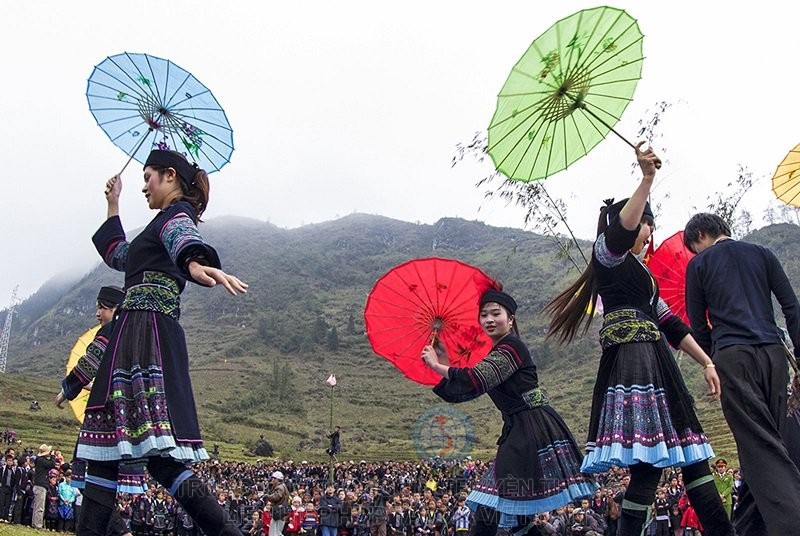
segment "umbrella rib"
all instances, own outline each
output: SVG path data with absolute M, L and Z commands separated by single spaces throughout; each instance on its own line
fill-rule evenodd
M 534 116 L 535 119 L 531 127 L 536 127 L 536 131 L 531 141 L 537 138 L 540 131 L 541 127 L 546 126 L 548 122 L 544 117 L 543 111 L 554 106 L 553 99 L 542 99 L 522 110 L 525 111 L 538 107 L 533 110 L 522 120 L 511 129 L 494 144 L 490 149 L 506 140 L 510 136 L 516 132 L 521 127 L 526 127 L 525 130 L 530 130 L 525 123 Z M 497 167 L 500 167 L 516 148 L 523 142 L 524 136 L 521 136 L 514 144 L 511 149 L 499 163 Z M 490 128 L 506 121 L 504 120 L 490 126 Z M 528 154 L 526 149 L 524 154 Z
M 642 78 L 640 76 L 635 78 L 631 78 L 612 80 L 604 82 L 593 83 L 592 88 L 617 84 L 631 82 L 636 82 Z M 629 97 L 624 97 L 616 95 L 603 94 L 592 92 L 591 95 L 594 96 L 599 96 L 611 98 L 622 99 L 630 101 L 633 98 Z
M 374 297 L 370 298 L 375 302 L 384 305 L 390 305 L 393 309 L 401 311 L 405 313 L 405 316 L 398 314 L 394 317 L 399 318 L 408 318 L 412 316 L 416 316 L 419 311 L 419 307 L 407 307 L 399 305 L 395 302 L 372 296 Z M 387 313 L 382 316 L 388 317 L 392 317 Z
M 529 180 L 532 180 L 533 171 L 540 158 L 544 144 L 544 139 L 554 139 L 555 130 L 559 121 L 546 121 L 543 116 L 542 121 L 542 127 L 544 127 L 544 134 L 537 150 L 536 155 L 528 173 Z M 555 143 L 550 143 L 545 170 L 545 176 L 549 176 L 550 164 Z M 550 112 L 557 105 L 555 99 L 550 100 L 547 112 Z M 527 153 L 534 140 L 538 138 L 539 132 L 538 130 L 536 134 L 531 140 L 528 149 L 526 149 L 525 154 Z M 552 126 L 552 132 L 549 131 Z
M 157 98 L 158 103 L 161 107 L 165 107 L 162 99 L 162 95 L 159 91 L 158 86 L 158 81 L 154 71 L 150 60 L 150 56 L 144 54 L 145 61 L 147 65 L 151 75 L 153 84 L 155 89 L 154 94 Z M 169 67 L 169 60 L 167 60 L 167 64 Z
M 105 69 L 102 64 L 98 66 L 94 68 L 114 80 L 115 80 L 134 93 L 140 98 L 145 99 L 149 96 L 144 90 L 131 75 L 116 62 L 114 58 L 110 57 L 106 59 L 111 62 L 118 69 L 121 74 L 125 75 L 132 83 L 132 85 L 120 78 L 116 75 Z M 113 88 L 91 79 L 94 77 L 89 77 L 89 81 L 95 84 L 103 86 L 115 91 L 119 91 L 119 88 Z
M 127 134 L 134 134 L 130 131 L 135 128 L 145 126 L 145 123 L 142 122 L 129 128 L 126 130 L 119 133 L 119 134 L 112 138 L 109 136 L 111 138 L 112 142 L 115 142 Z
M 546 128 L 550 123 L 544 119 L 542 115 L 538 115 L 531 127 L 536 127 L 536 132 L 529 139 L 528 145 L 525 149 L 521 158 L 519 158 L 515 167 L 512 171 L 511 176 L 515 176 L 522 162 L 533 144 L 533 140 L 537 139 L 542 128 Z M 504 158 L 500 163 L 501 165 L 512 155 L 513 151 L 523 143 L 525 136 L 520 136 Z M 525 120 L 520 122 L 509 134 L 514 131 L 520 126 L 526 126 L 526 130 L 530 131 L 525 124 L 534 114 L 536 112 L 531 112 Z M 533 160 L 531 170 L 537 161 L 541 150 L 542 144 L 540 144 L 535 157 Z
M 645 61 L 643 57 L 642 57 L 628 63 L 612 66 L 607 70 L 599 73 L 591 72 L 593 82 L 591 86 L 612 84 L 624 82 L 635 81 L 641 80 L 641 75 L 634 78 L 622 79 L 613 79 L 606 81 L 594 82 L 594 80 L 605 76 L 612 73 L 617 70 L 627 68 L 634 64 Z
M 119 117 L 114 119 L 110 119 L 102 122 L 98 122 L 98 125 L 102 127 L 102 126 L 128 120 L 135 118 L 141 120 L 141 116 L 137 113 L 137 114 L 130 116 L 123 117 Z
M 574 115 L 570 114 L 570 119 L 573 123 L 577 136 L 581 143 L 581 146 L 583 150 L 584 154 L 588 154 L 588 150 L 581 131 L 578 127 L 577 122 Z
M 408 309 L 410 313 L 418 314 L 421 307 L 424 311 L 422 312 L 430 313 L 430 308 L 418 294 L 412 292 L 412 296 L 416 299 L 412 299 L 406 294 L 401 293 L 396 289 L 384 282 L 383 285 L 389 290 L 390 290 L 398 296 L 402 298 L 414 308 L 412 309 Z M 399 279 L 408 289 L 411 286 L 401 274 L 396 273 L 392 274 Z M 401 306 L 397 305 L 395 306 L 399 307 Z
M 569 43 L 567 46 L 570 52 L 566 64 L 566 69 L 562 71 L 562 80 L 566 79 L 569 73 L 574 72 L 570 69 L 575 51 L 575 47 L 569 46 Z M 578 19 L 572 39 L 576 39 L 580 31 L 581 25 L 583 21 L 584 11 L 580 11 L 578 15 Z M 575 58 L 576 66 L 580 64 L 583 50 L 578 46 L 578 56 Z M 602 15 L 597 18 L 597 22 L 595 24 L 595 28 L 588 35 L 592 35 L 600 21 L 602 20 Z
M 145 98 L 151 98 L 158 103 L 158 95 L 154 93 L 150 85 L 145 84 L 147 91 L 143 90 Z M 141 79 L 146 80 L 146 78 L 141 70 L 138 65 L 134 62 L 129 53 L 126 52 L 125 55 L 130 61 L 132 65 L 140 75 Z M 137 81 L 128 75 L 135 83 Z M 144 55 L 146 58 L 147 56 L 145 53 Z
M 424 281 L 419 271 L 419 266 L 415 263 L 413 267 L 419 281 L 420 281 L 422 288 L 426 295 L 427 301 L 422 304 L 430 314 L 431 320 L 436 317 L 437 311 L 429 290 L 426 285 L 422 284 Z M 435 268 L 435 262 L 434 265 Z
M 586 56 L 586 61 L 578 66 L 582 69 L 592 71 L 625 51 L 632 46 L 641 41 L 643 36 L 638 31 L 633 35 L 638 35 L 637 39 L 626 45 L 620 50 L 606 57 L 600 64 L 592 66 L 595 61 L 602 58 L 602 53 L 597 53 L 594 57 L 590 54 Z M 622 38 L 627 37 L 627 33 L 632 29 L 636 30 L 636 21 L 632 18 L 630 24 L 619 32 L 613 39 L 612 44 L 616 44 Z M 593 52 L 597 52 L 597 46 L 602 44 L 622 16 L 623 12 L 621 11 L 613 22 L 608 28 L 600 39 L 596 43 Z
M 591 70 L 588 66 L 597 58 L 599 57 L 599 54 L 593 58 L 592 53 L 596 52 L 598 47 L 605 39 L 609 35 L 616 24 L 620 19 L 624 12 L 620 10 L 617 14 L 617 16 L 613 22 L 607 28 L 602 36 L 595 43 L 591 52 L 587 52 L 584 61 L 580 61 L 576 64 L 576 68 Z M 598 16 L 595 26 L 590 34 L 593 36 L 604 17 L 608 6 L 604 6 L 602 14 Z M 614 38 L 615 41 L 627 31 L 627 29 L 621 32 L 620 35 Z
M 194 123 L 199 122 L 204 123 L 213 127 L 224 129 L 232 132 L 232 128 L 228 126 L 222 125 L 200 118 L 189 116 L 182 113 L 172 113 L 172 115 L 184 121 L 185 122 L 194 126 Z
M 554 131 L 556 122 L 552 121 L 548 121 L 543 117 L 548 114 L 545 113 L 542 117 L 541 125 L 529 142 L 528 146 L 520 159 L 518 166 L 518 168 L 525 156 L 533 145 L 534 140 L 539 139 L 539 134 L 544 128 L 543 136 L 537 148 L 536 153 L 528 172 L 528 179 L 532 180 L 533 171 L 541 156 L 545 140 L 552 137 L 549 132 L 551 127 L 552 127 Z M 550 158 L 550 153 L 548 153 L 548 158 L 546 166 L 546 172 L 545 176 L 549 174 Z M 548 107 L 550 112 L 556 104 L 554 100 L 551 100 Z M 550 151 L 552 151 L 553 145 L 551 142 L 550 147 Z
M 203 85 L 204 90 L 196 94 L 191 94 L 191 97 L 187 97 L 181 100 L 176 102 L 175 105 L 180 105 L 192 99 L 193 98 L 201 96 L 206 94 L 210 94 L 213 99 L 213 95 L 207 87 L 206 89 Z M 198 84 L 202 85 L 198 80 Z M 216 99 L 214 98 L 214 99 L 216 103 Z
M 399 297 L 403 298 L 405 301 L 415 307 L 419 306 L 420 305 L 424 305 L 424 303 L 418 295 L 414 293 L 411 294 L 417 299 L 415 300 L 410 298 L 408 294 L 401 293 L 395 288 L 389 285 L 389 283 L 382 279 L 375 287 L 377 289 L 379 285 L 386 287 L 386 289 L 392 292 Z M 393 276 L 400 279 L 400 282 L 407 287 L 410 286 L 407 281 L 395 273 Z M 378 298 L 372 298 L 375 299 L 380 299 Z M 413 310 L 416 311 L 416 308 Z
M 214 158 L 212 158 L 211 154 L 207 152 L 205 148 L 209 148 L 219 157 L 226 163 L 228 162 L 228 157 L 222 154 L 213 144 L 204 143 L 199 145 L 197 149 L 198 154 L 201 154 L 207 161 L 213 165 L 215 169 L 212 171 L 217 171 L 221 168 L 216 163 Z M 226 146 L 232 148 L 226 144 L 223 144 Z M 214 138 L 213 136 L 210 137 Z
M 141 90 L 141 88 L 135 85 L 132 86 L 125 81 L 119 78 L 115 75 L 100 66 L 98 66 L 94 69 L 104 74 L 110 78 L 118 82 L 132 93 L 133 93 L 135 98 L 142 99 L 147 99 L 147 94 Z M 119 93 L 120 89 L 108 85 L 100 82 L 90 77 L 89 82 L 96 85 L 115 91 Z M 123 71 L 122 73 L 132 80 L 135 84 L 135 80 L 133 79 Z M 116 67 L 121 70 L 121 68 L 109 58 Z
M 458 288 L 454 288 L 457 269 L 450 270 L 450 277 L 447 286 L 448 291 L 444 298 L 444 302 L 442 306 L 442 317 L 447 316 L 449 320 L 452 311 L 456 311 L 463 305 L 467 303 L 468 298 L 466 298 L 460 302 L 456 303 L 454 300 L 466 293 L 468 283 L 467 279 L 461 282 Z M 453 296 L 453 301 L 450 301 L 450 296 Z M 463 267 L 458 263 L 458 268 Z
M 610 54 L 601 62 L 590 67 L 591 63 L 581 66 L 592 72 L 601 67 L 610 61 L 626 52 L 631 48 L 643 41 L 643 36 L 639 31 L 635 34 L 635 39 L 624 45 L 621 49 L 616 51 L 612 54 Z M 628 30 L 633 28 L 635 24 L 635 20 L 629 27 L 624 30 L 624 32 L 617 36 L 614 41 L 615 43 L 623 37 L 626 37 L 625 34 Z M 593 61 L 600 59 L 603 56 L 597 56 Z M 641 56 L 637 53 L 637 62 Z

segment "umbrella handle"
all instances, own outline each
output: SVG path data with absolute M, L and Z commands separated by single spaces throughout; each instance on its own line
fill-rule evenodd
M 138 151 L 141 147 L 149 134 L 154 129 L 150 128 L 148 130 L 148 134 L 144 135 L 139 143 L 133 151 L 119 173 L 120 176 L 123 173 L 134 157 L 134 156 Z
M 601 123 L 618 137 L 632 148 L 636 149 L 635 145 L 622 135 L 609 124 L 588 108 L 585 104 L 581 103 L 581 108 L 595 119 Z M 656 162 L 656 169 L 661 169 L 661 164 L 660 160 Z

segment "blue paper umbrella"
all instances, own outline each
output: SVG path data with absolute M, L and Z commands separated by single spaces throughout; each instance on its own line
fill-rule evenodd
M 105 59 L 95 67 L 88 81 L 86 93 L 90 109 L 98 124 L 113 142 L 130 156 L 125 168 L 132 158 L 143 164 L 152 149 L 174 150 L 182 153 L 189 159 L 208 172 L 218 171 L 229 161 L 234 148 L 232 130 L 225 113 L 212 93 L 191 74 L 168 60 L 149 55 L 125 52 Z

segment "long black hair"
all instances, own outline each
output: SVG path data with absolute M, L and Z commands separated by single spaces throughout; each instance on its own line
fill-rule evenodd
M 558 295 L 544 307 L 544 311 L 552 316 L 548 331 L 547 338 L 558 337 L 560 343 L 570 343 L 583 324 L 582 334 L 587 333 L 596 309 L 598 292 L 594 274 L 594 268 L 591 261 L 576 281 Z M 617 207 L 613 203 L 613 199 L 607 199 L 601 208 L 597 226 L 597 236 L 605 232 L 609 223 L 609 212 L 612 207 Z

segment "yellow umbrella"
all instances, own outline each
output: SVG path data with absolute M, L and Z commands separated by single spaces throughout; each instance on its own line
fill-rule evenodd
M 772 179 L 772 188 L 778 199 L 791 206 L 800 207 L 800 143 L 787 154 L 783 161 L 778 166 Z
M 69 374 L 73 368 L 77 365 L 78 361 L 86 352 L 87 347 L 94 339 L 96 334 L 100 328 L 100 324 L 88 330 L 80 336 L 71 350 L 66 366 L 66 373 Z M 78 396 L 73 400 L 69 401 L 70 406 L 77 420 L 81 423 L 83 422 L 85 409 L 90 393 L 90 389 L 84 388 Z

